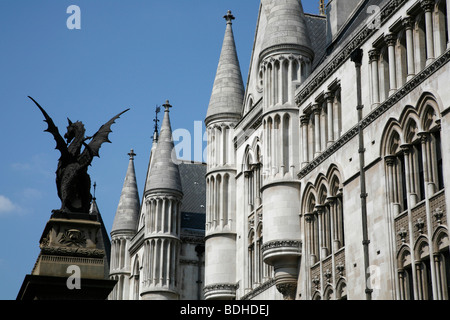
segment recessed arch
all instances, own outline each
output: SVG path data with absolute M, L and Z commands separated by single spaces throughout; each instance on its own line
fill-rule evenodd
M 438 252 L 443 250 L 446 249 L 448 250 L 449 246 L 450 245 L 448 232 L 446 228 L 442 226 L 439 226 L 435 231 L 433 237 L 433 245 L 435 252 Z
M 399 137 L 401 145 L 402 144 L 404 143 L 403 131 L 399 123 L 396 119 L 392 118 L 390 118 L 387 123 L 383 131 L 381 136 L 382 138 L 380 146 L 380 152 L 381 156 L 391 155 L 391 148 L 390 139 L 392 139 L 392 135 L 396 133 Z

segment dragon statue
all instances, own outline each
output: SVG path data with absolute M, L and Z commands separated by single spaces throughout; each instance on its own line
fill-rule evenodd
M 87 171 L 92 161 L 95 156 L 99 157 L 99 149 L 104 142 L 110 143 L 108 136 L 111 131 L 111 126 L 121 115 L 130 109 L 127 109 L 115 116 L 101 127 L 92 137 L 85 137 L 85 129 L 83 123 L 79 121 L 73 122 L 69 119 L 66 133 L 63 138 L 60 134 L 58 129 L 51 118 L 46 112 L 30 95 L 29 97 L 37 106 L 43 114 L 48 127 L 45 131 L 51 133 L 56 141 L 56 148 L 61 152 L 56 172 L 56 181 L 58 196 L 61 201 L 61 207 L 60 212 L 71 213 L 88 213 L 92 198 L 90 191 L 91 183 L 90 177 Z M 91 142 L 87 143 L 88 139 Z

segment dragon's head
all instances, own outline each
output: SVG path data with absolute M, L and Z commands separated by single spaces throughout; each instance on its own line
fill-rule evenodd
M 66 135 L 65 133 L 64 137 L 67 142 L 67 144 L 71 143 L 71 142 L 75 137 L 79 137 L 81 135 L 83 138 L 85 131 L 84 126 L 81 122 L 77 121 L 73 123 L 70 119 L 68 119 L 68 123 Z

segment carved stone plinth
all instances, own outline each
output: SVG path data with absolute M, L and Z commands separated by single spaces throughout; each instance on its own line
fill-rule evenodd
M 21 300 L 36 299 L 106 299 L 117 281 L 109 280 L 108 262 L 109 258 L 105 249 L 105 243 L 109 239 L 103 239 L 101 233 L 102 224 L 96 215 L 80 213 L 68 213 L 55 210 L 44 229 L 40 242 L 40 253 L 31 274 L 27 275 L 17 298 Z

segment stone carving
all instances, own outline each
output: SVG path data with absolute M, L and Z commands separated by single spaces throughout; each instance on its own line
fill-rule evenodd
M 70 246 L 72 245 L 80 247 L 86 244 L 86 239 L 85 237 L 80 230 L 75 229 L 71 229 L 66 231 L 62 234 L 60 241 L 59 239 L 59 243 L 64 244 Z
M 282 293 L 284 300 L 295 300 L 295 296 L 297 288 L 297 284 L 296 282 L 294 283 L 284 283 L 276 284 L 277 290 L 281 293 Z
M 111 131 L 112 124 L 124 113 L 130 109 L 128 109 L 118 114 L 102 126 L 93 136 L 85 137 L 85 129 L 83 123 L 79 121 L 73 122 L 68 119 L 68 124 L 67 131 L 63 139 L 53 121 L 43 108 L 31 97 L 29 97 L 37 106 L 43 114 L 48 127 L 45 131 L 52 134 L 56 142 L 56 148 L 60 151 L 61 155 L 56 172 L 56 182 L 58 195 L 61 200 L 61 207 L 59 211 L 67 213 L 72 212 L 88 213 L 92 197 L 90 193 L 90 186 L 91 182 L 87 170 L 92 161 L 95 156 L 99 157 L 99 149 L 104 142 L 110 142 L 107 137 Z M 82 147 L 84 147 L 83 151 L 81 152 Z M 89 139 L 90 143 L 86 143 Z
M 277 248 L 287 248 L 285 247 L 295 248 L 299 250 L 300 250 L 301 246 L 301 242 L 296 240 L 274 240 L 276 241 L 271 241 L 264 244 L 263 245 L 261 249 L 262 253 L 263 252 L 267 250 Z
M 203 287 L 205 288 L 203 289 L 205 294 L 212 291 L 221 291 L 226 290 L 224 291 L 235 292 L 237 289 L 237 285 L 235 284 L 223 283 L 221 284 L 214 284 L 207 286 Z

